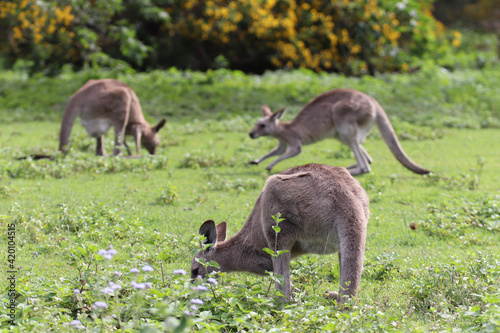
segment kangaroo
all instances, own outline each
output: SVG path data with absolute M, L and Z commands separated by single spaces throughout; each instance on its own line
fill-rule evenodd
M 167 120 L 163 119 L 156 125 L 151 127 L 145 119 L 138 99 L 133 89 L 124 83 L 113 79 L 101 79 L 99 80 L 90 80 L 86 83 L 72 96 L 65 109 L 60 132 L 60 140 L 59 151 L 66 153 L 70 135 L 75 119 L 80 116 L 82 124 L 89 135 L 97 139 L 96 155 L 105 155 L 104 136 L 113 125 L 115 136 L 113 154 L 117 155 L 121 153 L 121 146 L 125 146 L 129 156 L 131 152 L 125 141 L 125 135 L 133 135 L 136 146 L 136 155 L 140 155 L 140 144 L 144 146 L 150 154 L 155 154 L 159 141 L 157 133 L 164 125 Z
M 415 163 L 406 155 L 401 146 L 385 112 L 376 100 L 359 91 L 347 89 L 336 89 L 321 94 L 309 102 L 297 116 L 291 122 L 279 122 L 286 108 L 272 112 L 267 105 L 262 106 L 263 118 L 259 119 L 249 134 L 253 140 L 261 136 L 272 136 L 279 140 L 279 145 L 265 155 L 250 162 L 250 164 L 258 164 L 269 157 L 281 155 L 267 166 L 265 170 L 269 171 L 280 161 L 300 154 L 302 146 L 316 142 L 328 137 L 334 137 L 351 148 L 357 163 L 347 168 L 352 175 L 359 175 L 369 172 L 372 159 L 361 145 L 370 131 L 375 121 L 382 137 L 398 161 L 407 168 L 417 174 L 426 174 L 430 171 L 421 167 Z
M 369 216 L 369 198 L 364 190 L 345 168 L 316 164 L 310 164 L 291 168 L 270 177 L 262 190 L 250 215 L 239 232 L 226 241 L 227 222 L 223 222 L 216 226 L 213 220 L 204 221 L 198 232 L 206 238 L 206 243 L 212 245 L 196 254 L 191 264 L 191 275 L 193 279 L 214 272 L 246 271 L 261 275 L 268 271 L 283 276 L 284 284 L 275 284 L 288 300 L 291 292 L 290 273 L 290 263 L 291 259 L 307 253 L 325 254 L 338 252 L 340 268 L 340 293 L 330 292 L 329 296 L 343 302 L 356 295 L 360 282 L 362 270 L 367 227 Z M 272 227 L 276 224 L 271 216 L 279 213 L 285 219 L 278 225 L 282 229 L 277 235 Z M 266 247 L 273 250 L 289 250 L 275 259 L 262 249 Z M 200 258 L 204 258 L 205 262 L 216 261 L 220 268 L 211 266 L 205 267 L 200 262 Z

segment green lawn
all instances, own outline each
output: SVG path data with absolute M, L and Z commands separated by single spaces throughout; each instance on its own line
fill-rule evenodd
M 190 125 L 172 120 L 160 134 L 163 140 L 157 157 L 137 160 L 93 157 L 94 143 L 77 124 L 73 134 L 76 143 L 67 158 L 54 161 L 18 161 L 13 158 L 36 152 L 56 153 L 59 125 L 55 122 L 29 122 L 0 125 L 0 202 L 3 230 L 11 220 L 16 222 L 16 266 L 21 268 L 18 274 L 18 290 L 21 294 L 18 307 L 18 331 L 68 330 L 68 322 L 78 317 L 90 329 L 113 329 L 117 324 L 111 316 L 117 306 L 100 313 L 89 306 L 104 298 L 99 289 L 115 269 L 124 272 L 147 263 L 156 269 L 149 278 L 154 288 L 136 295 L 129 283 L 134 278 L 126 274 L 120 278 L 126 292 L 121 295 L 120 307 L 130 331 L 148 325 L 161 329 L 164 318 L 173 326 L 185 324 L 193 330 L 224 331 L 248 329 L 268 331 L 275 327 L 284 330 L 340 330 L 421 331 L 459 329 L 472 325 L 472 317 L 464 315 L 473 306 L 487 304 L 476 295 L 499 293 L 499 239 L 500 134 L 497 129 L 445 129 L 440 138 L 401 142 L 405 151 L 415 162 L 433 171 L 432 175 L 423 177 L 412 173 L 401 166 L 378 135 L 368 138 L 364 145 L 373 158 L 372 173 L 357 177 L 371 198 L 371 216 L 368 231 L 365 267 L 358 300 L 354 309 L 344 314 L 322 296 L 324 291 L 338 289 L 338 256 L 305 256 L 293 263 L 292 278 L 296 297 L 288 306 L 266 294 L 269 280 L 237 272 L 224 277 L 215 291 L 198 295 L 205 303 L 193 317 L 183 315 L 193 294 L 187 281 L 172 274 L 174 269 L 189 270 L 192 257 L 197 248 L 197 229 L 207 219 L 229 222 L 229 236 L 242 226 L 267 178 L 265 167 L 270 160 L 254 167 L 247 162 L 266 153 L 276 142 L 267 138 L 251 140 L 247 134 L 253 125 L 253 119 L 236 117 L 218 121 L 203 120 Z M 351 165 L 354 160 L 351 153 L 334 140 L 325 140 L 314 145 L 304 147 L 301 155 L 278 164 L 272 171 L 277 173 L 289 167 L 313 162 L 342 166 Z M 81 306 L 71 292 L 80 285 L 77 267 L 91 268 L 86 278 L 89 288 Z M 89 260 L 93 243 L 100 250 L 112 244 L 118 253 L 111 262 Z M 176 193 L 174 202 L 167 205 L 160 200 L 170 193 Z M 161 283 L 161 262 L 167 278 L 166 286 Z M 7 257 L 7 246 L 1 246 L 1 258 Z M 154 241 L 160 242 L 161 261 Z M 0 289 L 7 290 L 6 280 L 2 279 Z M 489 226 L 481 226 L 481 219 L 492 222 Z M 78 246 L 91 250 L 83 255 Z M 410 228 L 411 223 L 417 223 L 416 231 Z M 466 210 L 476 206 L 476 213 Z

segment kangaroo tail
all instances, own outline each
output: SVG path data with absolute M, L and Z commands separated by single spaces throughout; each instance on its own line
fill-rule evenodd
M 68 149 L 69 138 L 71 134 L 72 128 L 76 118 L 79 114 L 77 107 L 77 102 L 75 102 L 75 98 L 76 94 L 72 96 L 65 109 L 62 122 L 59 138 L 60 140 L 59 147 L 59 151 L 65 154 L 67 153 Z
M 418 165 L 409 158 L 405 153 L 402 148 L 400 144 L 393 128 L 386 114 L 380 105 L 377 104 L 376 119 L 376 123 L 380 133 L 382 137 L 388 146 L 390 150 L 399 162 L 408 169 L 417 174 L 426 174 L 430 173 L 430 171 Z

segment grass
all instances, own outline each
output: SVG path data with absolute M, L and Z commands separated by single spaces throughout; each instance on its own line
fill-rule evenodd
M 334 304 L 323 297 L 324 290 L 338 290 L 338 261 L 336 256 L 304 256 L 293 262 L 294 301 L 286 305 L 267 291 L 270 281 L 241 272 L 222 276 L 217 286 L 205 282 L 195 291 L 186 276 L 175 274 L 174 270 L 188 270 L 199 239 L 196 232 L 204 220 L 227 221 L 230 236 L 242 226 L 267 178 L 265 164 L 253 166 L 246 163 L 264 154 L 277 143 L 270 139 L 250 140 L 248 133 L 257 117 L 242 114 L 214 115 L 188 122 L 185 117 L 171 118 L 160 134 L 162 141 L 158 156 L 135 160 L 93 157 L 93 140 L 87 138 L 80 126 L 75 125 L 73 148 L 68 156 L 51 161 L 16 161 L 16 157 L 39 152 L 55 154 L 59 122 L 48 117 L 41 121 L 19 121 L 0 125 L 0 220 L 4 231 L 9 223 L 16 222 L 16 244 L 17 290 L 20 294 L 15 331 L 60 331 L 77 330 L 69 323 L 77 318 L 88 331 L 106 331 L 118 328 L 118 317 L 128 332 L 148 328 L 154 331 L 233 331 L 250 330 L 266 332 L 278 329 L 282 331 L 436 331 L 480 329 L 498 315 L 499 269 L 500 253 L 498 244 L 500 164 L 498 128 L 456 128 L 442 125 L 443 118 L 425 124 L 414 119 L 430 119 L 430 112 L 403 123 L 404 109 L 394 120 L 398 134 L 406 133 L 402 146 L 413 160 L 434 172 L 429 176 L 418 176 L 403 168 L 392 155 L 376 132 L 363 145 L 373 158 L 372 173 L 357 177 L 371 198 L 371 215 L 368 231 L 365 266 L 357 304 L 348 312 L 339 312 Z M 325 140 L 305 148 L 299 156 L 283 161 L 272 170 L 277 173 L 289 167 L 312 162 L 343 166 L 353 164 L 353 155 L 336 141 Z M 118 253 L 107 261 L 97 253 L 111 244 Z M 479 74 L 456 73 L 455 81 L 478 80 Z M 120 283 L 123 288 L 109 295 L 103 291 L 110 281 Z M 406 105 L 404 94 L 399 94 L 386 105 Z M 387 87 L 400 90 L 395 83 L 405 78 L 387 77 Z M 422 94 L 407 109 L 436 97 Z M 489 112 L 490 124 L 499 123 L 494 106 Z M 137 289 L 132 283 L 152 283 L 151 289 Z M 1 316 L 3 331 L 9 331 L 4 312 Z M 0 256 L 7 259 L 7 245 L 1 245 Z M 92 307 L 98 301 L 105 301 L 110 308 Z M 479 118 L 464 104 L 464 113 Z M 2 278 L 0 290 L 7 291 L 7 282 Z M 141 270 L 146 264 L 154 268 L 151 273 Z M 75 289 L 84 289 L 84 294 L 74 294 Z M 141 273 L 129 273 L 135 266 Z M 111 135 L 106 148 L 111 151 Z M 312 96 L 299 99 L 303 103 Z M 6 291 L 1 300 L 7 301 Z

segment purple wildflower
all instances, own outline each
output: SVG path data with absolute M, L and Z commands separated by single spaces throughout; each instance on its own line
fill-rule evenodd
M 206 291 L 209 289 L 205 286 L 199 285 L 197 286 L 193 289 L 200 291 Z
M 149 272 L 154 270 L 151 266 L 147 265 L 146 265 L 142 267 L 142 270 L 146 272 Z
M 97 301 L 95 302 L 93 307 L 96 308 L 106 308 L 107 310 L 108 306 L 107 303 L 99 301 Z
M 203 301 L 200 299 L 191 299 L 191 303 L 194 304 L 199 305 L 203 305 Z

